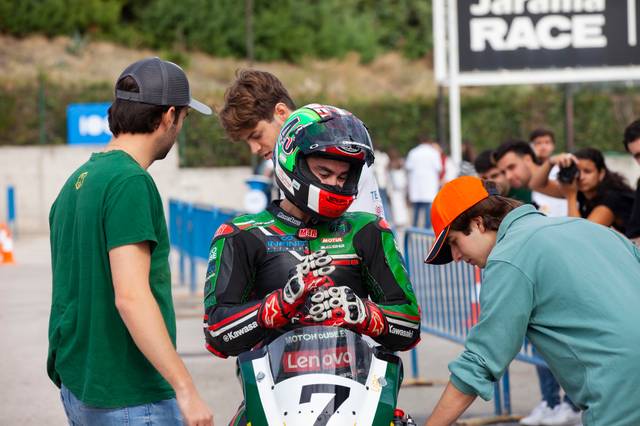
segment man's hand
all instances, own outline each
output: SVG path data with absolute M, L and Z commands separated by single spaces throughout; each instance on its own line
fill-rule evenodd
M 176 351 L 170 338 L 158 305 L 151 291 L 149 281 L 150 259 L 150 245 L 146 242 L 117 247 L 109 251 L 109 256 L 117 309 L 136 345 L 149 361 L 175 390 L 177 402 L 187 425 L 209 426 L 213 424 L 211 412 L 199 396 L 188 371 Z
M 295 319 L 299 309 L 304 302 L 308 294 L 315 289 L 322 286 L 328 287 L 333 286 L 333 281 L 328 275 L 336 269 L 330 265 L 332 258 L 323 251 L 317 251 L 307 256 L 293 271 L 284 288 L 272 292 L 266 297 L 258 312 L 258 323 L 265 328 L 280 328 Z
M 578 180 L 579 178 L 577 174 L 571 183 L 559 182 L 559 186 L 563 193 L 564 198 L 573 200 L 577 197 L 578 189 Z
M 476 398 L 476 395 L 468 395 L 461 392 L 449 382 L 436 406 L 427 420 L 424 426 L 448 426 L 454 423 Z
M 557 165 L 558 167 L 563 168 L 570 167 L 572 163 L 578 164 L 578 159 L 573 154 L 569 153 L 560 153 L 549 158 L 549 162 L 553 165 Z
M 385 318 L 379 307 L 369 300 L 363 300 L 354 293 L 352 289 L 346 286 L 323 288 L 317 289 L 307 300 L 307 313 L 301 322 L 307 324 L 338 326 L 350 328 L 359 333 L 373 337 L 379 336 L 388 330 Z
M 188 426 L 213 426 L 213 415 L 206 404 L 201 398 L 194 387 L 190 389 L 176 392 L 176 398 L 181 412 L 183 416 L 184 424 Z

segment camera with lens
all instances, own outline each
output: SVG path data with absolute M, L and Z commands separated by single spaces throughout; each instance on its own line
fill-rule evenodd
M 557 177 L 558 181 L 565 184 L 569 184 L 573 182 L 577 177 L 579 173 L 579 170 L 575 162 L 572 162 L 570 166 L 560 168 Z

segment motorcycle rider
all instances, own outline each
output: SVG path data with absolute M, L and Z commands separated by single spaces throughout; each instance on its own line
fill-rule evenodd
M 282 127 L 274 152 L 276 182 L 286 198 L 274 202 L 262 213 L 241 216 L 219 227 L 212 241 L 204 293 L 205 316 L 204 325 L 207 349 L 219 357 L 235 356 L 260 344 L 266 344 L 282 333 L 300 324 L 341 326 L 369 336 L 388 350 L 407 350 L 420 340 L 420 313 L 407 273 L 388 224 L 378 216 L 362 212 L 344 213 L 357 195 L 357 185 L 363 166 L 373 164 L 373 151 L 368 131 L 362 122 L 349 112 L 332 106 L 312 104 L 294 111 Z M 314 303 L 311 297 L 318 288 L 325 289 L 338 288 L 330 292 L 340 303 Z

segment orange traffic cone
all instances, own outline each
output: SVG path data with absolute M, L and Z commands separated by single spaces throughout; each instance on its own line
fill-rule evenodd
M 13 241 L 10 229 L 4 223 L 0 223 L 0 264 L 14 264 L 15 262 L 13 254 Z

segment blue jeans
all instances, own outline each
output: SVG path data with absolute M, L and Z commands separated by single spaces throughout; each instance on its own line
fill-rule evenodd
M 99 408 L 88 406 L 74 396 L 63 384 L 61 390 L 61 398 L 70 426 L 119 426 L 124 425 L 139 426 L 172 426 L 183 425 L 183 420 L 175 398 L 147 404 L 117 408 Z
M 416 227 L 418 226 L 421 209 L 425 211 L 425 224 L 424 228 L 428 229 L 431 228 L 431 220 L 430 216 L 431 208 L 431 202 L 414 202 L 412 204 L 414 212 L 413 221 L 412 225 Z

